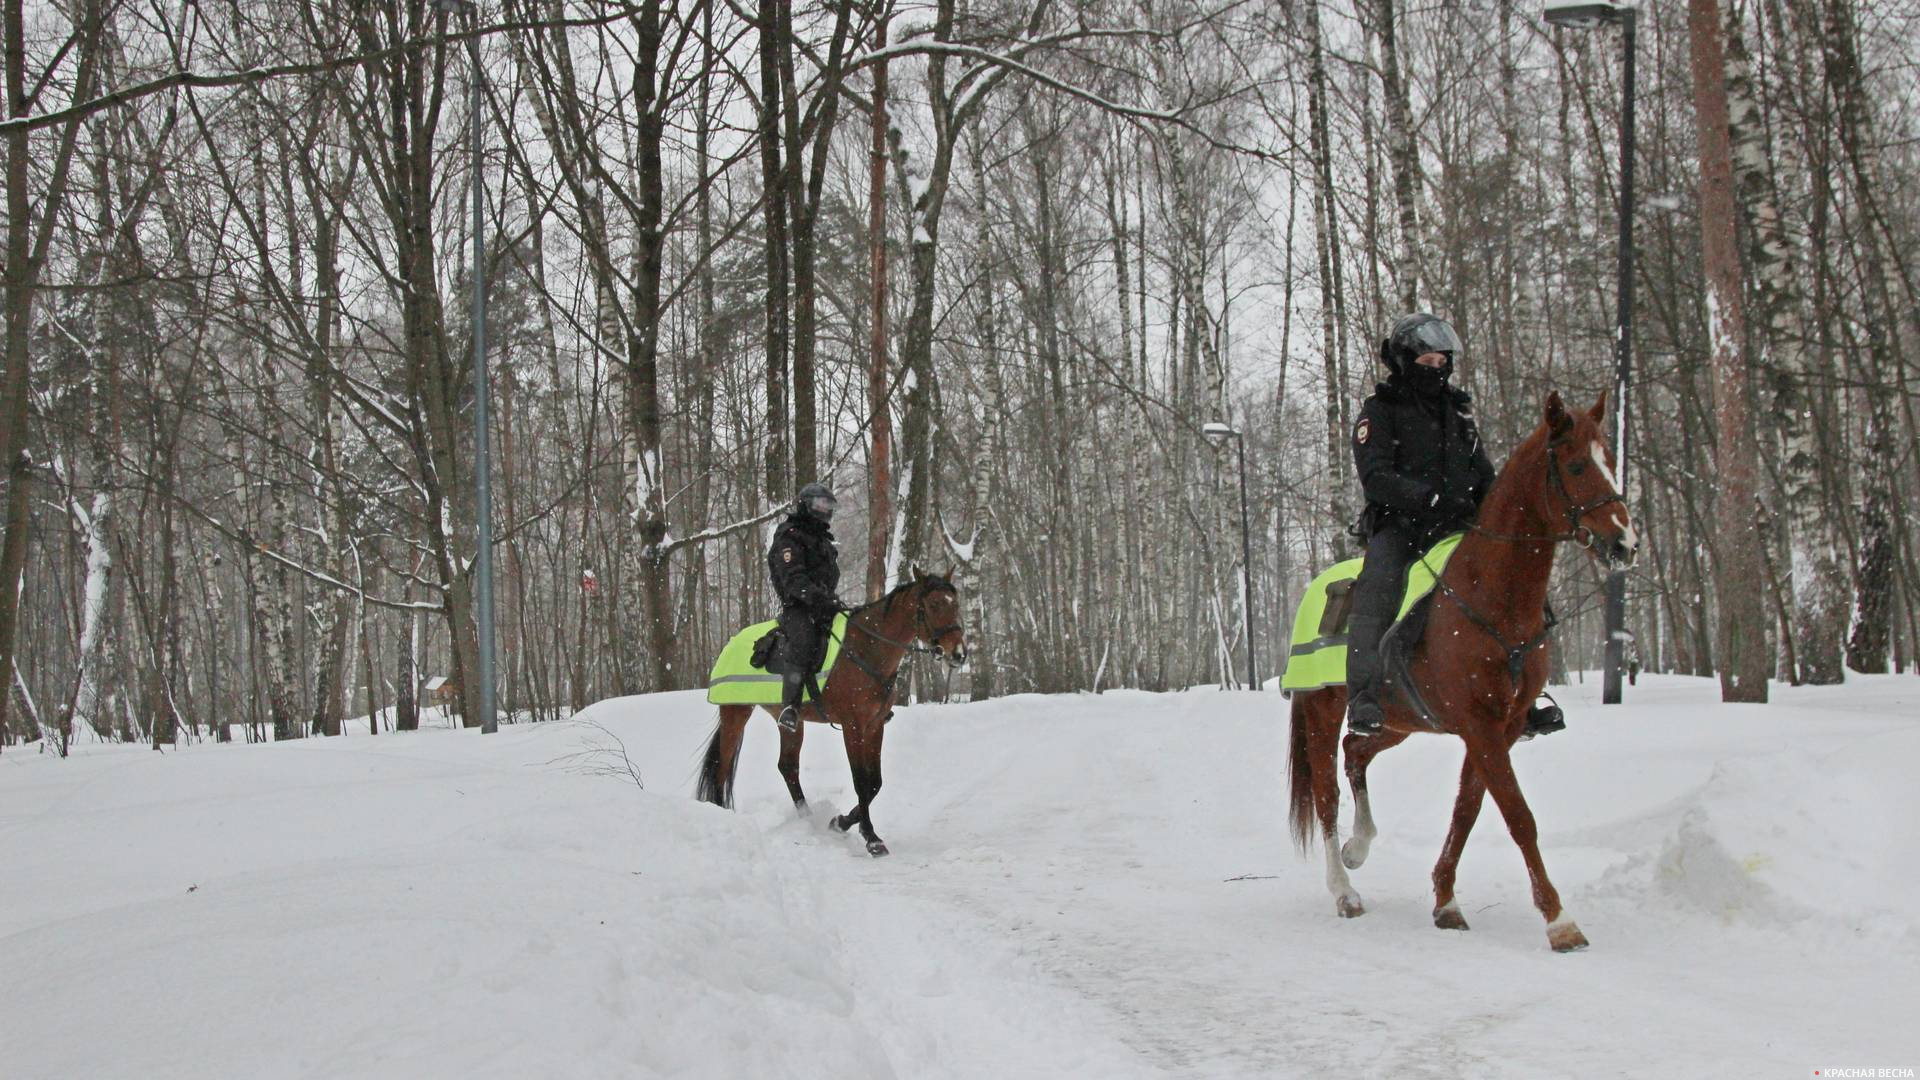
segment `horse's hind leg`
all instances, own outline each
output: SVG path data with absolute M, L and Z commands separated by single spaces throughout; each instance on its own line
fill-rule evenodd
M 1380 752 L 1397 745 L 1408 737 L 1407 732 L 1387 731 L 1375 736 L 1346 736 L 1342 743 L 1346 774 L 1356 807 L 1353 834 L 1340 849 L 1343 863 L 1348 869 L 1356 869 L 1362 866 L 1367 858 L 1372 840 L 1378 835 L 1372 815 L 1367 786 L 1367 770 L 1371 762 Z
M 810 816 L 810 809 L 799 781 L 799 762 L 805 727 L 804 723 L 799 725 L 792 732 L 781 728 L 781 746 L 778 768 L 787 786 L 792 800 L 798 813 L 803 817 Z
M 1321 828 L 1326 865 L 1326 884 L 1336 901 L 1336 909 L 1339 916 L 1351 918 L 1365 913 L 1364 903 L 1352 885 L 1342 861 L 1338 833 L 1339 796 L 1336 763 L 1339 730 L 1343 717 L 1338 696 L 1313 702 L 1320 707 L 1309 710 L 1305 747 L 1311 766 L 1311 789 L 1316 817 Z
M 1432 873 L 1435 896 L 1434 922 L 1441 929 L 1466 930 L 1469 926 L 1460 913 L 1454 893 L 1456 871 L 1468 837 L 1476 821 L 1484 800 L 1485 782 L 1477 769 L 1470 752 L 1463 758 L 1459 786 L 1450 827 L 1439 859 Z

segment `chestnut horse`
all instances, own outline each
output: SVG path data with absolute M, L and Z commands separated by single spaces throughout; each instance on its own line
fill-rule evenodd
M 963 663 L 966 655 L 957 591 L 949 573 L 929 576 L 914 567 L 908 580 L 879 599 L 851 611 L 839 657 L 821 690 L 818 704 L 809 702 L 798 711 L 802 719 L 841 725 L 858 802 L 853 810 L 832 820 L 833 827 L 842 833 L 857 824 L 872 857 L 889 854 L 870 822 L 870 805 L 882 786 L 881 755 L 885 724 L 892 715 L 895 682 L 907 651 L 937 651 L 951 664 Z M 739 750 L 746 724 L 757 707 L 777 716 L 779 706 L 723 705 L 703 760 L 696 797 L 730 809 Z M 805 724 L 793 732 L 782 731 L 778 767 L 800 815 L 810 814 L 799 780 L 799 762 Z
M 1338 794 L 1335 758 L 1347 698 L 1344 685 L 1299 693 L 1292 699 L 1289 825 L 1302 853 L 1312 843 L 1310 816 L 1317 818 L 1326 856 L 1326 880 L 1340 916 L 1353 918 L 1365 912 L 1346 870 L 1362 866 L 1375 833 L 1365 775 L 1372 758 L 1418 731 L 1458 735 L 1466 748 L 1449 832 L 1433 874 L 1436 927 L 1467 930 L 1453 892 L 1458 861 L 1486 794 L 1490 792 L 1527 864 L 1535 905 L 1547 921 L 1548 942 L 1557 952 L 1584 948 L 1588 942 L 1563 907 L 1539 854 L 1536 823 L 1519 787 L 1510 756 L 1548 674 L 1546 594 L 1557 542 L 1572 540 L 1615 569 L 1631 565 L 1639 542 L 1614 476 L 1614 460 L 1600 425 L 1605 411 L 1605 394 L 1588 413 L 1569 412 L 1556 392 L 1546 398 L 1544 421 L 1514 452 L 1483 502 L 1476 522 L 1448 561 L 1436 587 L 1427 629 L 1385 699 L 1385 730 L 1375 737 L 1347 735 L 1341 744 L 1355 805 L 1353 837 L 1338 846 Z

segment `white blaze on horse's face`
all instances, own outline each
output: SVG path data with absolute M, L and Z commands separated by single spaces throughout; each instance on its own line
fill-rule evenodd
M 1605 449 L 1600 441 L 1596 440 L 1590 443 L 1590 456 L 1607 482 L 1612 494 L 1621 494 L 1621 490 L 1616 477 L 1607 461 Z
M 1630 555 L 1637 549 L 1638 539 L 1624 502 L 1610 504 L 1607 509 L 1614 523 L 1620 530 L 1620 543 Z M 1590 443 L 1590 455 L 1609 487 L 1611 493 L 1618 495 L 1623 494 L 1615 474 L 1607 459 L 1606 449 L 1598 439 Z

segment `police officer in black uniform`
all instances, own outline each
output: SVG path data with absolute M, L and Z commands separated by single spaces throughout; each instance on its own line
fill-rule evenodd
M 783 606 L 778 622 L 783 644 L 785 707 L 779 717 L 780 726 L 791 732 L 799 728 L 798 710 L 808 683 L 822 662 L 833 618 L 842 608 L 836 593 L 840 575 L 837 546 L 829 525 L 837 503 L 828 486 L 812 482 L 801 489 L 792 512 L 776 531 L 767 557 L 773 587 Z
M 1379 702 L 1380 639 L 1399 611 L 1409 565 L 1437 540 L 1470 524 L 1495 477 L 1471 415 L 1469 394 L 1448 384 L 1462 343 L 1449 323 L 1429 313 L 1414 313 L 1398 320 L 1378 353 L 1391 374 L 1364 403 L 1353 433 L 1352 452 L 1368 505 L 1355 532 L 1366 542 L 1365 563 L 1354 587 L 1348 641 L 1349 731 L 1364 736 L 1382 731 L 1383 710 Z

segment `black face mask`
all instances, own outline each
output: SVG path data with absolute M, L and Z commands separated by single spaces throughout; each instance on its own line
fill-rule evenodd
M 1450 357 L 1444 365 L 1437 368 L 1429 367 L 1415 363 L 1406 363 L 1402 369 L 1402 377 L 1409 387 L 1417 393 L 1425 395 L 1437 395 L 1447 386 L 1447 382 L 1453 371 L 1453 361 Z

